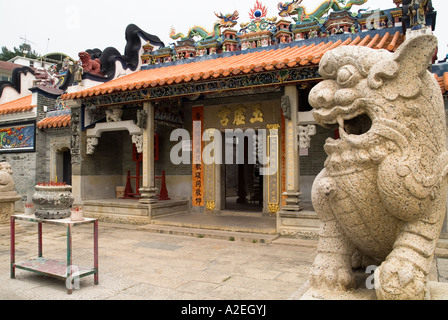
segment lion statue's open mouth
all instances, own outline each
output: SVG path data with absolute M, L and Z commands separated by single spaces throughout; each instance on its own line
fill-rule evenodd
M 334 130 L 338 130 L 341 137 L 348 135 L 361 135 L 366 133 L 372 128 L 372 120 L 367 111 L 368 110 L 362 108 L 364 105 L 363 101 L 357 100 L 354 104 L 349 107 L 336 107 L 330 112 L 324 112 L 328 110 L 324 110 L 315 111 L 314 116 L 317 122 L 324 127 Z

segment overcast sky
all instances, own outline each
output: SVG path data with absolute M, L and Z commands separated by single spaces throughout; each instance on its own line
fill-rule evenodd
M 112 0 L 79 0 L 75 1 L 59 0 L 48 0 L 39 2 L 28 0 L 16 0 L 12 1 L 0 0 L 0 46 L 6 46 L 9 50 L 22 44 L 25 38 L 35 51 L 42 55 L 53 52 L 62 52 L 78 60 L 78 53 L 87 49 L 114 47 L 123 54 L 126 43 L 125 32 L 127 25 L 133 23 L 148 33 L 156 35 L 167 45 L 174 42 L 169 36 L 170 28 L 175 27 L 176 31 L 186 34 L 192 26 L 199 25 L 212 32 L 214 23 L 217 19 L 213 12 L 226 14 L 239 11 L 238 28 L 240 23 L 250 21 L 249 12 L 255 5 L 255 0 L 172 0 L 156 1 L 126 0 L 122 1 Z M 443 59 L 448 52 L 448 0 L 432 0 L 434 8 L 438 11 L 435 35 L 439 38 L 439 59 Z M 352 7 L 353 13 L 360 9 L 386 9 L 394 7 L 393 0 L 369 0 L 365 5 Z M 268 9 L 268 17 L 278 16 L 277 4 L 281 0 L 260 0 Z M 309 0 L 303 0 L 302 4 L 306 7 L 308 11 L 312 11 L 323 1 Z

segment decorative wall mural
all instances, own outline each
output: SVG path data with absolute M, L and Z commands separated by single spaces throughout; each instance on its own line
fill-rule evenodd
M 0 152 L 35 152 L 35 140 L 36 126 L 35 121 L 31 123 L 25 123 L 0 127 Z

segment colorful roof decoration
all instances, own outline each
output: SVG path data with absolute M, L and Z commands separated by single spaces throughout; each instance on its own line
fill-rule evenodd
M 46 118 L 37 123 L 37 127 L 42 130 L 42 129 L 61 128 L 70 126 L 71 119 L 71 115 L 67 114 L 63 114 L 65 115 L 62 115 L 51 117 Z
M 353 39 L 349 37 L 343 41 L 341 40 L 315 43 L 301 46 L 287 46 L 283 48 L 273 48 L 241 54 L 227 56 L 201 61 L 171 65 L 166 65 L 162 68 L 153 68 L 137 72 L 82 91 L 62 95 L 62 100 L 76 99 L 129 91 L 152 87 L 194 82 L 211 79 L 231 77 L 242 74 L 257 73 L 306 66 L 316 66 L 325 52 L 343 45 L 349 45 L 364 46 L 379 49 L 383 48 L 393 52 L 404 40 L 404 36 L 397 30 L 394 35 L 386 32 L 382 37 L 377 34 L 373 36 L 367 35 L 363 37 L 359 36 Z
M 314 38 L 321 38 L 341 34 L 352 34 L 388 28 L 398 28 L 404 33 L 401 8 L 393 8 L 385 10 L 377 10 L 361 9 L 351 13 L 353 7 L 365 4 L 368 0 L 326 0 L 309 12 L 301 4 L 303 0 L 293 0 L 289 2 L 279 2 L 277 6 L 277 16 L 268 17 L 268 8 L 259 0 L 255 0 L 255 4 L 248 14 L 250 21 L 240 23 L 240 29 L 235 28 L 239 15 L 237 11 L 232 14 L 215 14 L 220 20 L 215 23 L 212 32 L 207 31 L 202 27 L 196 25 L 189 30 L 187 34 L 178 33 L 172 28 L 169 36 L 174 40 L 178 40 L 176 44 L 156 50 L 146 50 L 142 58 L 143 64 L 152 64 L 167 63 L 182 59 L 187 59 L 232 51 L 244 51 L 250 49 L 275 45 Z
M 11 101 L 0 105 L 0 115 L 4 115 L 9 114 L 25 112 L 30 111 L 36 106 L 32 104 L 32 95 L 28 95 L 28 96 Z

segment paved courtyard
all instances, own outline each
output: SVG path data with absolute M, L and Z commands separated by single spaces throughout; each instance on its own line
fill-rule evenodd
M 64 281 L 17 269 L 15 279 L 10 279 L 10 249 L 9 224 L 0 224 L 0 300 L 137 300 L 141 299 L 150 300 L 292 300 L 299 299 L 307 289 L 308 274 L 316 252 L 317 241 L 275 238 L 267 244 L 256 241 L 241 241 L 232 239 L 218 239 L 147 232 L 134 226 L 99 222 L 99 284 L 95 286 L 93 276 L 88 276 L 79 280 L 79 288 L 68 296 Z M 93 266 L 93 227 L 88 225 L 74 227 L 73 246 L 73 261 L 74 265 Z M 16 262 L 37 256 L 37 224 L 17 220 L 16 235 Z M 66 255 L 66 230 L 62 227 L 43 224 L 43 257 L 65 260 Z M 433 280 L 448 282 L 448 259 L 438 258 L 435 262 Z
M 68 296 L 64 281 L 17 269 L 15 279 L 10 279 L 10 248 L 9 225 L 0 225 L 0 299 L 40 299 L 44 300 L 65 299 L 187 299 L 199 300 L 208 299 L 252 299 L 285 300 L 299 297 L 306 281 L 315 253 L 315 241 L 303 241 L 303 246 L 246 242 L 161 234 L 139 231 L 133 226 L 108 224 L 99 222 L 99 284 L 94 286 L 93 275 L 80 279 L 80 288 Z M 93 226 L 74 226 L 73 245 L 73 263 L 84 266 L 93 266 Z M 28 222 L 16 221 L 16 262 L 37 256 L 37 226 Z M 44 224 L 43 229 L 43 257 L 65 260 L 66 255 L 66 228 Z

